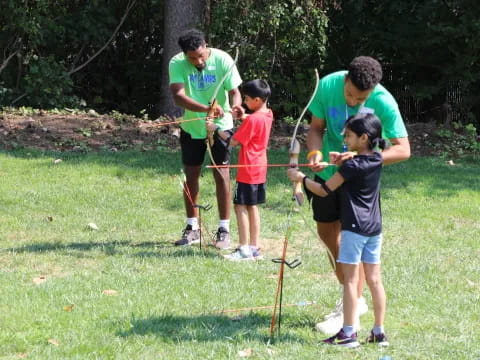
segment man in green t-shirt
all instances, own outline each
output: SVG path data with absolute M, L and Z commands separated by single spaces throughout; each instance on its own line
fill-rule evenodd
M 207 113 L 214 114 L 216 123 L 221 131 L 232 132 L 233 124 L 231 106 L 241 105 L 241 95 L 238 88 L 242 81 L 232 58 L 226 53 L 221 50 L 208 47 L 203 33 L 193 28 L 181 34 L 178 41 L 180 47 L 183 51 L 171 58 L 169 65 L 169 78 L 170 90 L 177 105 L 185 109 L 183 120 L 196 119 L 192 121 L 182 122 L 180 140 L 184 170 L 189 194 L 184 191 L 184 200 L 187 217 L 187 224 L 180 240 L 176 241 L 174 245 L 189 245 L 200 242 L 200 235 L 198 219 L 198 209 L 192 205 L 197 204 L 199 197 L 199 178 L 207 147 L 206 141 L 207 133 L 205 124 Z M 229 248 L 230 244 L 229 225 L 230 219 L 230 201 L 231 195 L 229 169 L 212 169 L 216 186 L 217 203 L 220 220 L 216 237 L 216 247 L 220 249 Z M 228 164 L 230 159 L 230 150 L 228 144 L 215 135 L 211 151 L 215 164 Z M 212 110 L 210 102 L 218 87 L 221 87 L 216 96 L 218 105 Z
M 307 159 L 312 169 L 316 173 L 315 180 L 322 183 L 329 179 L 335 172 L 336 168 L 322 164 L 322 153 L 328 163 L 328 152 L 342 152 L 344 143 L 343 136 L 343 130 L 345 122 L 349 116 L 359 113 L 373 113 L 381 120 L 383 129 L 383 137 L 390 141 L 391 146 L 382 152 L 382 158 L 383 164 L 390 164 L 406 160 L 410 157 L 410 147 L 407 132 L 397 104 L 394 98 L 380 83 L 382 76 L 382 68 L 378 61 L 370 57 L 361 56 L 356 58 L 351 62 L 347 71 L 341 71 L 330 74 L 322 78 L 317 91 L 309 108 L 312 114 L 312 119 L 307 135 L 307 146 L 309 151 Z M 340 222 L 340 194 L 338 190 L 324 198 L 311 194 L 314 219 L 317 223 L 317 232 L 334 257 L 338 260 L 341 227 Z M 329 334 L 335 334 L 343 325 L 343 313 L 341 299 L 332 314 L 327 315 L 324 321 L 316 325 L 316 330 Z M 362 266 L 359 272 L 358 302 L 357 314 L 361 315 L 369 310 L 362 295 L 365 279 Z M 343 283 L 341 264 L 336 263 L 336 274 L 339 282 Z

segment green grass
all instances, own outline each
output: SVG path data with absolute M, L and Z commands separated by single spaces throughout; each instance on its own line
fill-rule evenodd
M 0 359 L 227 359 L 238 359 L 240 350 L 253 349 L 252 359 L 376 359 L 387 354 L 395 359 L 480 359 L 480 244 L 480 164 L 466 160 L 451 167 L 442 159 L 420 158 L 384 168 L 382 202 L 384 229 L 383 275 L 388 298 L 386 327 L 392 345 L 385 351 L 367 345 L 354 350 L 339 349 L 321 345 L 322 335 L 313 331 L 314 324 L 330 311 L 340 293 L 323 249 L 312 233 L 315 227 L 308 209 L 291 212 L 291 187 L 285 178 L 285 169 L 272 169 L 269 174 L 266 205 L 261 209 L 262 233 L 268 258 L 279 256 L 287 223 L 292 224 L 289 250 L 290 258 L 300 257 L 303 265 L 285 274 L 284 304 L 315 300 L 317 306 L 284 308 L 281 334 L 272 345 L 267 343 L 272 310 L 219 314 L 219 310 L 274 304 L 278 265 L 268 261 L 253 263 L 231 263 L 220 258 L 215 251 L 196 248 L 177 249 L 170 244 L 179 237 L 185 221 L 179 181 L 179 153 L 165 151 L 83 154 L 58 154 L 19 150 L 0 154 Z M 206 171 L 201 179 L 202 203 L 215 205 L 212 176 Z M 216 206 L 202 215 L 210 231 L 217 226 Z M 370 310 L 362 319 L 363 328 L 358 335 L 364 339 L 374 318 Z M 285 152 L 271 152 L 271 162 L 285 162 Z M 87 228 L 91 221 L 100 228 L 96 231 Z M 102 293 L 106 289 L 118 292 L 112 296 Z M 234 240 L 236 224 L 232 218 Z M 64 161 L 55 165 L 56 157 Z M 74 304 L 72 311 L 64 310 Z

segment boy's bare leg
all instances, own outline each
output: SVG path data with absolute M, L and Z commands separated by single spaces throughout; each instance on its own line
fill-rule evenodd
M 241 246 L 243 245 L 247 245 L 248 243 L 249 221 L 249 216 L 248 212 L 247 207 L 246 205 L 235 204 L 234 208 L 235 210 L 237 221 L 238 232 L 239 236 L 239 242 Z
M 250 241 L 250 245 L 253 246 L 259 247 L 260 225 L 260 218 L 258 208 L 256 205 L 250 205 L 252 206 L 247 206 L 249 222 Z

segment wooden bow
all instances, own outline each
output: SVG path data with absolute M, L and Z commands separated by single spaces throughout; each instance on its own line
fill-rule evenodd
M 234 60 L 232 64 L 228 70 L 220 80 L 215 89 L 209 102 L 210 108 L 207 114 L 207 118 L 213 118 L 215 114 L 215 110 L 218 105 L 217 96 L 223 84 L 232 71 L 235 67 L 238 60 L 239 51 L 237 47 Z M 214 159 L 211 147 L 213 146 L 214 141 L 213 132 L 208 130 L 206 141 L 207 151 L 209 155 L 211 161 L 214 166 L 217 165 Z M 219 174 L 225 179 L 222 173 L 219 168 L 216 168 Z
M 314 98 L 318 88 L 319 82 L 319 75 L 317 69 L 315 69 L 315 74 L 316 82 L 314 91 L 310 99 L 298 118 L 295 126 L 290 145 L 289 151 L 290 167 L 297 167 L 299 162 L 298 160 L 300 151 L 300 144 L 296 138 L 296 137 L 300 123 Z M 304 201 L 304 195 L 302 191 L 302 186 L 301 182 L 293 182 L 293 198 L 297 203 L 300 207 Z

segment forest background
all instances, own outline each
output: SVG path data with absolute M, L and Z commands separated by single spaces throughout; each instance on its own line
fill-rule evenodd
M 0 107 L 28 107 L 40 109 L 93 109 L 99 113 L 116 112 L 154 118 L 164 115 L 180 115 L 179 109 L 174 107 L 168 89 L 168 59 L 180 50 L 176 42 L 181 30 L 194 26 L 206 31 L 209 45 L 220 48 L 232 54 L 239 48 L 238 66 L 244 80 L 258 77 L 268 79 L 273 89 L 271 104 L 278 118 L 287 124 L 297 115 L 310 95 L 314 84 L 313 68 L 317 68 L 321 75 L 344 68 L 356 55 L 369 55 L 378 58 L 384 66 L 384 85 L 396 96 L 407 124 L 428 122 L 447 139 L 462 136 L 463 146 L 467 152 L 479 152 L 477 130 L 480 126 L 480 44 L 477 40 L 480 36 L 479 2 L 472 0 L 379 1 L 321 0 L 202 0 L 192 2 L 187 0 L 96 0 L 90 1 L 42 0 L 34 1 L 2 0 L 0 16 Z

